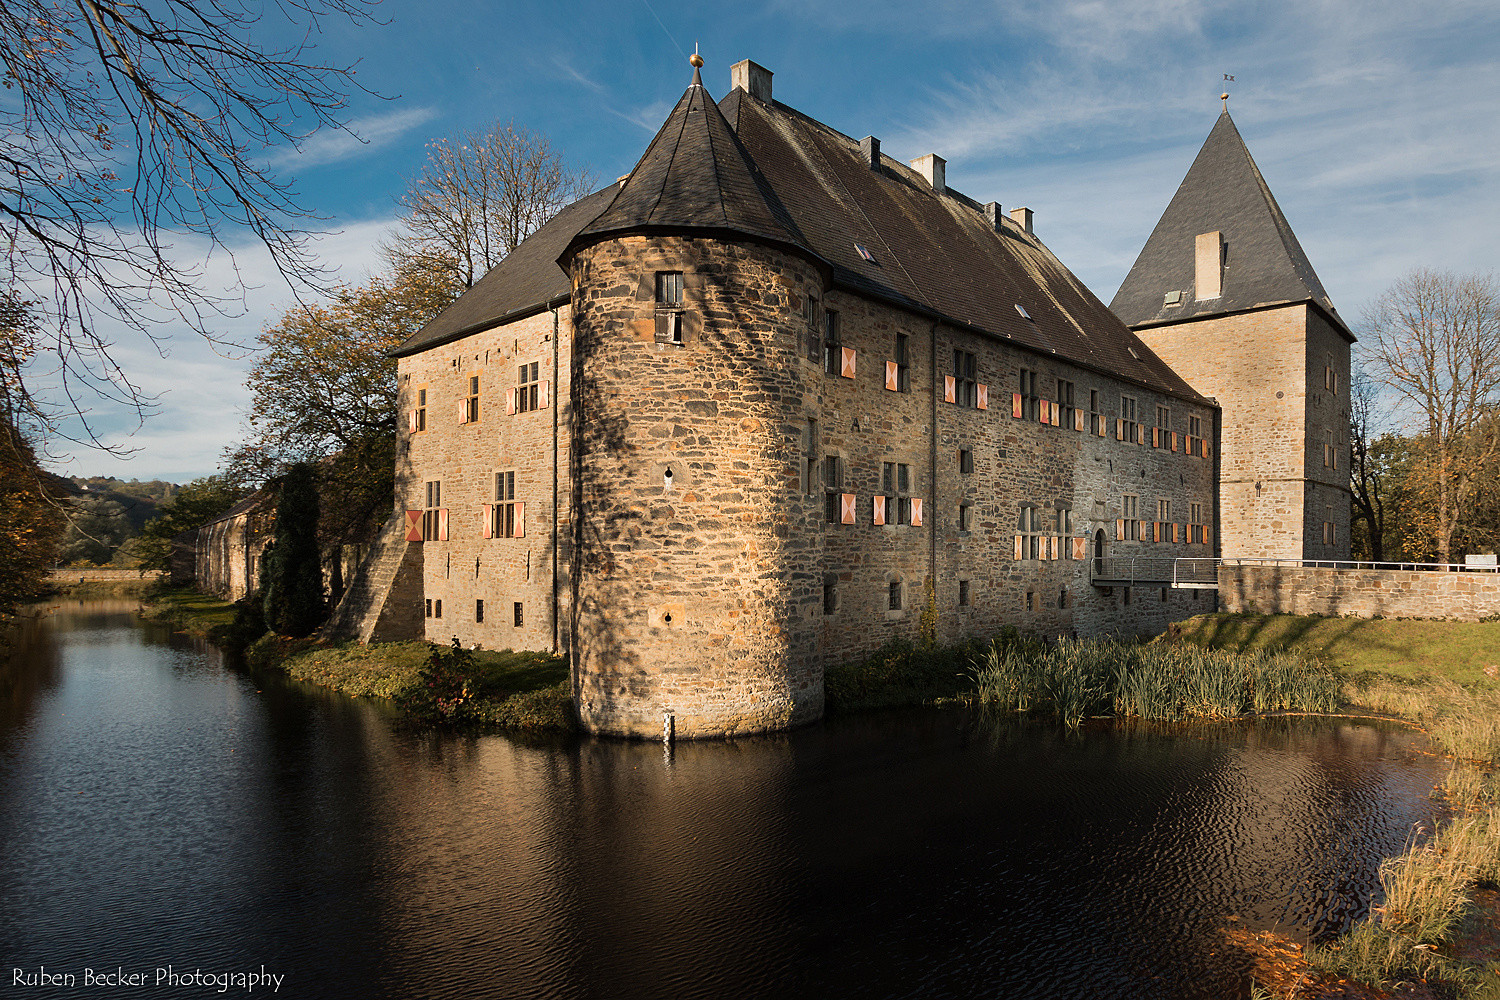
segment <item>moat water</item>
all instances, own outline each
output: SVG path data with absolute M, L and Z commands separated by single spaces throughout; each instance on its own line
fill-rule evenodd
M 24 629 L 0 682 L 0 996 L 213 996 L 368 997 L 1027 997 L 1216 998 L 1249 995 L 1248 962 L 1225 937 L 1229 927 L 1278 928 L 1300 938 L 1331 934 L 1367 911 L 1379 866 L 1434 811 L 1428 795 L 1446 767 L 1400 726 L 1329 720 L 1285 720 L 1164 730 L 1105 724 L 1070 736 L 1054 726 L 938 709 L 836 720 L 781 736 L 671 747 L 580 739 L 541 742 L 410 733 L 377 706 L 236 668 L 210 646 L 135 619 L 126 605 L 68 604 Z

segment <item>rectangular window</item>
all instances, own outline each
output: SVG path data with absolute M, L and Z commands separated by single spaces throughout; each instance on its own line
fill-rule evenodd
M 817 491 L 817 456 L 820 445 L 817 420 L 809 418 L 806 436 L 806 446 L 804 452 L 804 493 L 808 496 L 814 496 Z
M 1170 432 L 1171 420 L 1171 412 L 1169 407 L 1161 405 L 1156 405 L 1156 422 L 1152 432 L 1152 446 L 1158 448 L 1168 448 L 1171 444 Z
M 495 502 L 493 507 L 492 537 L 524 537 L 524 504 L 516 500 L 515 471 L 506 471 L 495 473 Z
M 840 314 L 833 310 L 825 310 L 824 321 L 823 356 L 825 373 L 834 376 L 840 376 L 842 368 L 842 350 L 840 323 Z
M 888 604 L 889 610 L 896 611 L 901 610 L 903 605 L 902 598 L 902 584 L 898 581 L 891 581 L 888 586 Z
M 1324 437 L 1324 459 L 1323 463 L 1326 468 L 1337 469 L 1337 456 L 1334 433 L 1332 429 L 1325 428 L 1323 433 Z
M 464 404 L 464 415 L 466 424 L 476 422 L 480 419 L 480 378 L 477 374 L 469 377 L 468 392 Z
M 656 273 L 656 305 L 660 308 L 681 308 L 683 303 L 683 273 L 676 271 Z
M 1103 436 L 1105 432 L 1105 419 L 1102 409 L 1101 393 L 1097 390 L 1090 390 L 1090 424 L 1089 429 L 1091 434 L 1098 436 Z
M 1156 427 L 1166 430 L 1170 428 L 1170 407 L 1159 405 L 1156 408 Z
M 1331 393 L 1337 394 L 1338 388 L 1338 382 L 1336 373 L 1330 362 L 1325 368 L 1324 379 L 1325 385 L 1325 389 Z
M 1158 499 L 1157 521 L 1168 522 L 1172 521 L 1171 514 L 1171 501 L 1167 499 Z
M 1059 425 L 1066 429 L 1073 429 L 1075 425 L 1075 385 L 1070 381 L 1059 379 L 1057 383 L 1058 391 Z
M 433 617 L 439 619 L 443 618 L 442 611 L 442 599 L 436 599 L 433 603 L 434 608 Z
M 972 506 L 968 504 L 960 504 L 958 511 L 958 530 L 966 532 L 972 530 Z
M 1016 558 L 1023 560 L 1038 560 L 1045 554 L 1042 531 L 1042 522 L 1034 505 L 1024 504 L 1019 507 L 1018 532 L 1016 546 Z
M 843 478 L 842 459 L 836 456 L 826 456 L 823 460 L 823 483 L 825 491 L 825 510 L 826 518 L 829 523 L 841 523 L 841 502 Z
M 970 581 L 962 579 L 958 581 L 958 605 L 961 607 L 967 607 L 971 606 L 971 600 Z
M 966 351 L 954 350 L 955 403 L 960 406 L 977 407 L 977 364 L 975 355 Z
M 909 336 L 904 334 L 896 334 L 895 354 L 897 391 L 904 393 L 910 393 L 910 359 Z
M 817 300 L 810 295 L 805 301 L 803 315 L 806 331 L 805 354 L 808 359 L 815 362 L 820 359 L 821 339 L 818 321 L 818 307 Z
M 1195 438 L 1200 438 L 1203 436 L 1201 427 L 1202 421 L 1200 416 L 1193 415 L 1189 417 L 1189 425 L 1188 434 Z
M 426 618 L 433 618 L 433 602 L 430 598 L 424 600 L 424 610 Z
M 1201 523 L 1202 517 L 1201 513 L 1203 505 L 1199 502 L 1190 502 L 1190 519 L 1193 524 Z
M 517 412 L 526 412 L 541 409 L 540 378 L 540 362 L 519 365 L 515 408 Z
M 1039 419 L 1040 413 L 1040 399 L 1037 386 L 1038 382 L 1037 372 L 1021 369 L 1019 383 L 1021 399 L 1021 417 L 1026 420 L 1035 421 Z
M 1137 442 L 1138 427 L 1135 398 L 1121 394 L 1119 439 L 1130 443 Z
M 958 451 L 958 458 L 959 472 L 962 474 L 970 474 L 974 472 L 973 461 L 973 450 L 965 448 Z
M 513 602 L 513 627 L 524 627 L 524 621 L 523 602 Z
M 1325 517 L 1328 519 L 1323 522 L 1323 544 L 1330 546 L 1335 545 L 1335 526 L 1332 519 L 1333 513 L 1332 507 L 1325 507 Z
M 1067 507 L 1060 507 L 1057 511 L 1057 534 L 1064 536 L 1072 536 L 1073 526 L 1072 510 Z M 1060 558 L 1071 558 L 1071 553 L 1060 554 Z M 1068 547 L 1064 541 L 1064 548 Z
M 440 481 L 425 482 L 425 500 L 422 518 L 422 536 L 424 540 L 439 540 L 441 532 L 442 510 L 441 485 Z
M 1122 495 L 1122 520 L 1116 537 L 1121 540 L 1140 540 L 1139 503 L 1139 496 L 1129 495 Z
M 427 388 L 417 388 L 417 405 L 412 418 L 411 431 L 425 431 L 427 396 Z
M 483 599 L 476 599 L 475 606 L 475 623 L 484 623 L 484 603 Z
M 655 334 L 657 343 L 682 344 L 683 272 L 656 272 L 656 319 Z

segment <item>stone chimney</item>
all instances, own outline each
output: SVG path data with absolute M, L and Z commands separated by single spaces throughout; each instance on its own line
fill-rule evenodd
M 1222 233 L 1217 231 L 1197 235 L 1195 243 L 1195 299 L 1200 300 L 1222 297 Z
M 927 181 L 934 191 L 940 194 L 946 190 L 945 171 L 946 161 L 936 154 L 932 153 L 910 161 L 910 165 Z
M 750 60 L 743 60 L 731 66 L 731 88 L 739 88 L 751 96 L 769 104 L 772 100 L 772 72 Z
M 878 169 L 880 165 L 880 141 L 872 136 L 868 136 L 860 141 L 861 153 L 868 169 Z
M 1020 207 L 1010 210 L 1010 218 L 1028 234 L 1033 232 L 1033 220 L 1034 214 L 1031 209 L 1024 207 Z
M 997 202 L 992 201 L 987 203 L 983 206 L 983 212 L 985 217 L 991 228 L 998 232 L 1002 227 L 1002 212 L 1001 205 Z

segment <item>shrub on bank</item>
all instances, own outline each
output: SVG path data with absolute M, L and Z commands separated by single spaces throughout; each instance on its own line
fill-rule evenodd
M 958 696 L 970 688 L 969 664 L 982 647 L 976 640 L 952 646 L 931 645 L 899 639 L 885 645 L 864 660 L 828 668 L 825 672 L 825 712 L 832 714 L 876 708 L 925 704 Z

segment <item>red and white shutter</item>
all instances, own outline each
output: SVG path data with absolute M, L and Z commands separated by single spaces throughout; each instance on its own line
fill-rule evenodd
M 892 391 L 899 391 L 899 368 L 896 362 L 888 360 L 885 364 L 885 389 Z
M 845 347 L 841 347 L 841 359 L 840 376 L 852 379 L 856 377 L 856 352 L 853 348 Z
M 1023 559 L 1024 555 L 1025 535 L 1017 534 L 1014 539 L 1014 558 L 1019 561 Z
M 856 524 L 856 494 L 842 493 L 840 497 L 840 523 L 845 524 Z
M 1125 523 L 1124 519 L 1117 519 L 1117 534 L 1116 536 L 1117 540 L 1123 540 L 1125 536 L 1124 533 L 1124 527 Z
M 1084 432 L 1086 418 L 1083 411 L 1079 409 L 1074 409 L 1074 430 L 1077 432 Z
M 418 411 L 414 409 L 409 411 L 408 416 L 408 427 L 409 433 L 416 433 L 418 428 Z
M 550 381 L 544 381 L 539 382 L 538 393 L 538 408 L 543 409 L 549 407 L 549 397 Z
M 1023 415 L 1023 410 L 1022 395 L 1019 393 L 1013 393 L 1013 418 L 1020 419 Z
M 1073 559 L 1078 560 L 1083 560 L 1087 558 L 1087 538 L 1083 537 L 1073 537 L 1072 544 Z
M 944 401 L 950 403 L 956 402 L 956 380 L 954 376 L 944 376 Z
M 922 500 L 919 498 L 910 498 L 911 510 L 911 524 L 919 527 L 922 523 Z
M 437 540 L 444 541 L 449 540 L 449 510 L 446 508 L 438 508 L 437 528 L 438 536 Z
M 513 537 L 525 537 L 525 502 L 517 502 L 513 504 L 514 508 L 514 533 Z
M 977 408 L 981 410 L 987 410 L 988 406 L 988 385 L 980 382 L 977 386 Z
M 1117 418 L 1116 424 L 1117 440 L 1124 441 L 1125 439 L 1123 418 Z
M 1136 441 L 1137 445 L 1144 445 L 1145 441 L 1145 427 L 1141 424 L 1137 424 Z
M 495 508 L 493 504 L 485 504 L 480 507 L 481 531 L 481 537 L 488 539 L 493 537 L 494 517 L 494 510 Z
M 1043 424 L 1050 424 L 1050 412 L 1049 408 L 1051 404 L 1046 399 L 1040 400 L 1039 415 L 1039 422 Z
M 468 400 L 466 398 L 459 401 L 459 424 L 464 425 L 468 423 Z
M 419 542 L 423 540 L 422 531 L 423 510 L 406 510 L 405 514 L 407 530 L 405 540 L 409 542 Z
M 875 495 L 872 500 L 872 523 L 876 525 L 886 525 L 886 497 L 882 495 Z
M 506 391 L 506 411 L 507 415 L 514 415 L 516 412 L 516 396 L 518 389 L 513 387 Z

